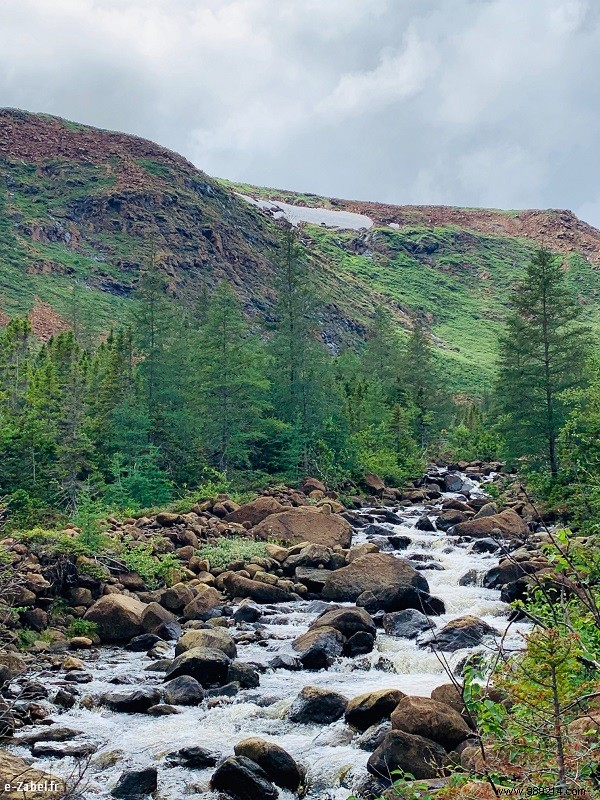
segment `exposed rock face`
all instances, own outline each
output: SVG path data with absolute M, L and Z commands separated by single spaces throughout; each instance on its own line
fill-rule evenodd
M 239 800 L 278 800 L 278 791 L 260 766 L 245 756 L 235 756 L 227 759 L 218 767 L 211 780 L 211 785 L 214 790 L 222 791 Z
M 390 716 L 400 701 L 405 697 L 404 693 L 396 689 L 385 689 L 374 692 L 366 693 L 352 699 L 348 703 L 345 714 L 346 722 L 357 729 L 364 731 L 373 725 Z
M 260 766 L 272 782 L 276 785 L 293 792 L 297 791 L 304 778 L 303 771 L 288 752 L 273 742 L 268 742 L 257 737 L 252 737 L 239 742 L 234 748 L 235 755 L 248 758 Z
M 402 698 L 391 715 L 392 729 L 401 730 L 407 733 L 424 737 L 440 744 L 445 750 L 450 751 L 458 744 L 472 734 L 470 729 L 459 713 L 450 706 L 430 698 L 410 696 Z
M 334 514 L 324 514 L 309 506 L 304 506 L 269 516 L 252 529 L 256 537 L 262 539 L 274 539 L 290 545 L 310 542 L 332 548 L 339 546 L 345 548 L 350 547 L 352 536 L 352 529 L 349 523 L 341 516 Z
M 267 496 L 261 496 L 247 504 L 243 505 L 238 509 L 228 514 L 225 519 L 229 522 L 240 523 L 249 523 L 252 528 L 257 525 L 270 515 L 285 511 L 286 507 L 273 497 Z
M 447 754 L 442 746 L 421 736 L 409 734 L 399 730 L 393 730 L 385 736 L 383 741 L 370 757 L 367 766 L 369 772 L 389 785 L 395 780 L 394 772 L 398 770 L 412 774 L 417 779 L 422 779 L 438 777 L 442 773 L 447 761 Z
M 507 509 L 498 514 L 487 516 L 477 519 L 473 519 L 458 523 L 452 528 L 451 532 L 453 535 L 470 537 L 483 538 L 490 537 L 494 531 L 500 531 L 503 537 L 509 538 L 522 539 L 527 537 L 529 533 L 528 527 L 518 514 L 511 509 Z
M 289 710 L 289 719 L 294 722 L 307 724 L 308 723 L 328 724 L 335 721 L 344 715 L 348 701 L 346 697 L 336 692 L 317 687 L 308 686 L 303 688 Z
M 96 623 L 98 627 L 98 634 L 103 642 L 123 642 L 143 633 L 142 616 L 146 606 L 136 598 L 127 595 L 111 594 L 102 597 L 87 610 L 84 616 L 85 620 Z
M 329 600 L 355 602 L 363 592 L 376 592 L 382 590 L 393 590 L 396 596 L 403 593 L 413 596 L 419 591 L 428 592 L 429 587 L 425 578 L 406 561 L 385 553 L 377 553 L 364 556 L 355 560 L 349 565 L 330 574 L 324 586 L 323 596 Z

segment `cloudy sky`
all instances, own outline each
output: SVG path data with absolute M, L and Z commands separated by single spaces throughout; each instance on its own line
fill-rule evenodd
M 102 127 L 143 135 L 180 152 L 210 174 L 252 183 L 345 197 L 403 203 L 431 203 L 513 208 L 528 207 L 569 208 L 600 227 L 600 3 L 596 0 L 0 0 L 0 105 L 50 113 Z

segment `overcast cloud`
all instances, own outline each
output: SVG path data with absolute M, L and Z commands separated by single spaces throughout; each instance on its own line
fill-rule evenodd
M 102 127 L 143 135 L 182 153 L 209 174 L 259 184 L 349 198 L 405 203 L 435 203 L 467 206 L 569 208 L 600 227 L 600 3 L 596 0 L 0 0 L 0 105 L 50 113 Z

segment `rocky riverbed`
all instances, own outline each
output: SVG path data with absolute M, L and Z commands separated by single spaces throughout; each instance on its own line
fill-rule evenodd
M 188 796 L 248 800 L 303 795 L 310 800 L 345 800 L 353 792 L 366 799 L 384 787 L 394 764 L 428 779 L 468 748 L 470 731 L 461 714 L 461 701 L 449 685 L 447 669 L 458 672 L 467 655 L 488 650 L 507 628 L 509 608 L 503 600 L 518 596 L 526 573 L 546 566 L 521 541 L 531 537 L 531 528 L 513 508 L 500 513 L 485 498 L 485 483 L 495 477 L 492 469 L 469 473 L 435 471 L 404 500 L 374 499 L 373 506 L 347 511 L 328 509 L 317 526 L 309 524 L 318 512 L 276 508 L 249 527 L 259 536 L 288 541 L 288 546 L 270 545 L 269 559 L 236 565 L 209 578 L 209 563 L 195 572 L 196 580 L 161 593 L 127 590 L 109 591 L 83 609 L 86 619 L 95 621 L 104 644 L 71 641 L 71 652 L 41 655 L 38 667 L 5 683 L 6 713 L 17 721 L 13 736 L 5 742 L 11 754 L 73 786 L 85 798 L 153 796 L 167 800 Z M 512 623 L 504 647 L 519 648 L 526 624 Z M 19 707 L 38 706 L 28 711 L 30 724 L 19 728 Z M 522 569 L 502 559 L 502 548 L 514 551 Z

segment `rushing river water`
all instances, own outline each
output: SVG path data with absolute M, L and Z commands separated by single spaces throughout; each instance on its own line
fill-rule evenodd
M 232 754 L 236 742 L 253 735 L 277 742 L 308 770 L 309 800 L 347 800 L 355 780 L 364 774 L 369 753 L 352 743 L 357 738 L 342 720 L 327 726 L 293 724 L 286 719 L 287 709 L 304 686 L 313 685 L 339 691 L 348 698 L 387 687 L 395 687 L 407 694 L 428 696 L 433 688 L 449 681 L 436 654 L 413 641 L 389 636 L 379 630 L 374 651 L 366 656 L 342 658 L 330 669 L 316 672 L 279 670 L 262 673 L 260 687 L 244 691 L 211 709 L 206 700 L 198 707 L 181 707 L 179 714 L 159 717 L 137 714 L 116 713 L 100 707 L 89 710 L 79 707 L 52 717 L 58 724 L 80 730 L 85 738 L 99 747 L 86 773 L 85 798 L 107 798 L 121 772 L 153 765 L 159 768 L 158 798 L 173 800 L 190 795 L 208 800 L 217 796 L 208 789 L 211 770 L 195 770 L 167 766 L 165 755 L 186 746 L 203 746 L 227 756 Z M 440 532 L 420 532 L 414 526 L 424 507 L 418 506 L 398 510 L 403 524 L 382 523 L 389 533 L 408 536 L 411 542 L 407 549 L 396 553 L 399 557 L 430 556 L 444 569 L 425 569 L 423 573 L 430 585 L 431 594 L 444 600 L 447 612 L 434 620 L 438 627 L 459 616 L 471 614 L 481 618 L 503 633 L 507 625 L 508 607 L 499 600 L 499 592 L 475 585 L 461 586 L 458 580 L 470 570 L 482 573 L 497 564 L 499 556 L 472 552 L 472 542 L 461 542 Z M 292 653 L 291 641 L 306 630 L 318 614 L 307 601 L 268 607 L 258 624 L 266 634 L 262 643 L 238 644 L 239 660 L 267 664 L 276 654 Z M 80 687 L 81 693 L 96 695 L 118 688 L 162 685 L 161 674 L 145 670 L 151 662 L 145 655 L 114 648 L 102 648 L 95 654 L 87 654 L 86 668 L 93 676 L 93 681 Z M 54 759 L 38 759 L 34 765 L 65 777 L 72 775 L 77 763 L 72 758 Z M 519 624 L 510 626 L 510 638 L 516 647 L 526 626 Z M 42 680 L 52 689 L 62 681 L 60 675 L 45 673 Z M 447 655 L 450 665 L 456 665 L 470 651 L 462 650 Z M 360 529 L 354 536 L 354 544 L 369 540 Z M 29 756 L 27 748 L 14 747 L 14 753 Z M 292 795 L 282 790 L 280 799 L 291 800 Z M 481 493 L 478 484 L 471 484 L 473 494 Z

